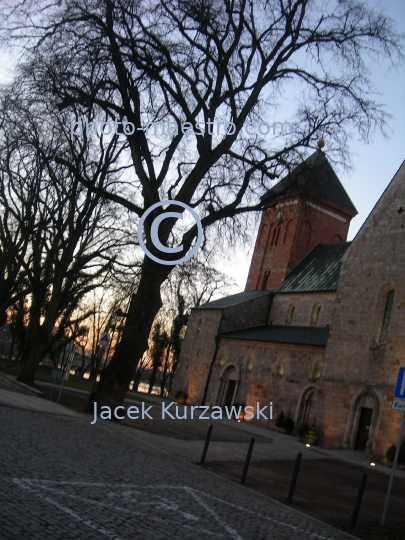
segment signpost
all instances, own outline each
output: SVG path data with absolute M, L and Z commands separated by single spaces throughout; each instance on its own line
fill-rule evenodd
M 394 392 L 394 398 L 405 400 L 405 367 L 400 367 L 399 370 L 396 384 Z
M 394 397 L 392 405 L 392 409 L 401 411 L 404 413 L 402 419 L 396 449 L 392 470 L 382 517 L 381 522 L 381 526 L 385 525 L 386 516 L 393 484 L 394 478 L 402 441 L 405 424 L 405 367 L 400 367 L 398 373 L 397 380 L 394 392 Z

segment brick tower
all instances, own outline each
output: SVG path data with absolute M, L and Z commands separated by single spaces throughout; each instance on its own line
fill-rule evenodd
M 357 211 L 323 152 L 320 148 L 271 189 L 263 198 L 264 208 L 246 285 L 246 290 L 272 290 L 278 287 L 298 263 L 318 244 L 328 244 L 346 241 L 351 219 L 356 215 Z

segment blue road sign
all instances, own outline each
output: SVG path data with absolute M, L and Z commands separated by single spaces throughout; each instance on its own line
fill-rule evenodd
M 405 367 L 400 367 L 399 370 L 396 384 L 394 392 L 394 398 L 401 399 L 405 399 Z

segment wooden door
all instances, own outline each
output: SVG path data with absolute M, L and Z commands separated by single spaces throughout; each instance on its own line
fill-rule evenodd
M 368 442 L 369 432 L 371 425 L 372 416 L 373 412 L 373 409 L 367 408 L 362 407 L 361 409 L 359 422 L 356 440 L 355 446 L 355 450 L 364 451 Z
M 228 407 L 232 407 L 233 398 L 236 382 L 235 380 L 228 380 L 228 382 L 225 399 L 224 406 Z

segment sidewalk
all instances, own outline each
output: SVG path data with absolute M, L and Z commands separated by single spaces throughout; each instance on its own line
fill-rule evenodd
M 0 405 L 4 405 L 10 407 L 27 410 L 51 414 L 75 417 L 82 417 L 83 415 L 47 399 L 41 398 L 20 393 L 15 390 L 11 390 L 3 388 L 0 388 Z
M 5 481 L 7 485 L 0 507 L 0 518 L 10 490 L 17 490 L 11 501 L 21 506 L 20 514 L 29 513 L 26 520 L 14 519 L 14 510 L 4 510 L 11 538 L 24 537 L 43 539 L 43 532 L 53 523 L 52 538 L 63 540 L 82 537 L 76 523 L 89 524 L 97 531 L 102 527 L 110 537 L 128 540 L 149 537 L 163 540 L 167 538 L 166 518 L 162 522 L 162 534 L 158 535 L 154 523 L 150 524 L 147 505 L 160 521 L 162 512 L 175 517 L 175 533 L 188 540 L 222 538 L 236 540 L 288 540 L 305 538 L 342 540 L 351 537 L 340 529 L 347 530 L 361 475 L 367 466 L 370 471 L 359 527 L 375 526 L 375 516 L 381 516 L 381 507 L 391 469 L 381 468 L 385 478 L 376 478 L 376 467 L 371 468 L 365 455 L 347 451 L 341 452 L 306 446 L 295 438 L 256 425 L 228 420 L 215 423 L 213 434 L 226 440 L 211 440 L 204 470 L 191 464 L 200 460 L 204 441 L 181 439 L 99 419 L 92 426 L 93 416 L 75 412 L 47 399 L 28 396 L 0 388 L 0 453 L 19 456 L 15 465 L 7 464 Z M 295 457 L 300 450 L 304 456 L 293 508 L 284 505 Z M 397 530 L 403 501 L 403 480 L 395 484 L 391 505 L 391 518 Z M 246 490 L 238 485 L 249 441 L 253 433 L 256 439 Z M 27 536 L 32 527 L 31 505 L 37 498 L 44 514 L 43 520 L 35 525 L 40 536 Z M 220 513 L 219 523 L 232 528 L 232 534 L 218 535 L 216 526 L 210 529 L 212 512 Z M 125 511 L 125 524 L 132 514 L 135 520 L 123 533 L 122 517 L 117 509 Z M 21 447 L 27 448 L 26 472 L 21 469 Z M 55 507 L 68 515 L 68 519 L 54 519 Z M 192 421 L 170 420 L 185 430 Z M 235 439 L 235 432 L 244 442 L 226 441 L 228 433 Z M 191 519 L 190 536 L 185 529 L 184 518 Z M 142 523 L 149 528 L 138 535 L 134 533 Z M 370 538 L 365 528 L 361 538 Z M 201 421 L 205 431 L 210 423 Z M 196 496 L 200 502 L 196 507 L 193 501 Z M 350 463 L 361 465 L 356 471 Z M 7 474 L 14 483 L 7 484 Z M 85 536 L 97 540 L 100 536 Z M 30 502 L 24 499 L 25 491 Z
M 224 419 L 225 420 L 212 422 L 214 426 L 213 432 L 206 460 L 213 461 L 226 461 L 231 460 L 244 461 L 246 454 L 250 435 L 255 436 L 257 440 L 253 452 L 252 461 L 272 460 L 294 460 L 300 451 L 306 460 L 336 459 L 349 464 L 360 465 L 376 470 L 386 475 L 390 475 L 393 470 L 380 464 L 370 465 L 370 460 L 365 454 L 349 450 L 330 450 L 315 446 L 308 448 L 295 437 L 283 434 L 271 429 L 247 422 Z M 192 420 L 163 420 L 159 419 L 160 404 L 165 400 L 161 397 L 148 394 L 135 393 L 139 401 L 128 399 L 124 401 L 135 405 L 141 401 L 156 403 L 152 410 L 157 418 L 153 420 L 154 432 L 138 426 L 136 421 L 124 420 L 121 425 L 131 426 L 135 438 L 157 449 L 163 449 L 168 453 L 190 462 L 196 463 L 200 460 L 204 443 L 205 436 L 210 422 L 201 421 L 200 428 L 204 434 L 197 440 L 186 440 L 167 435 L 176 430 L 190 430 L 195 427 Z M 0 387 L 0 404 L 23 409 L 46 413 L 88 418 L 89 424 L 93 417 L 72 410 L 47 399 L 22 394 Z M 64 387 L 63 391 L 74 392 L 81 394 L 89 394 L 86 391 Z M 247 435 L 238 439 L 244 442 L 235 442 L 235 437 L 228 436 L 233 432 Z M 405 479 L 405 471 L 396 469 L 396 477 Z M 159 423 L 166 428 L 164 433 L 159 433 Z M 41 383 L 37 386 L 52 386 L 51 383 Z M 99 419 L 97 423 L 106 424 L 108 422 Z M 226 440 L 218 440 L 218 436 Z

